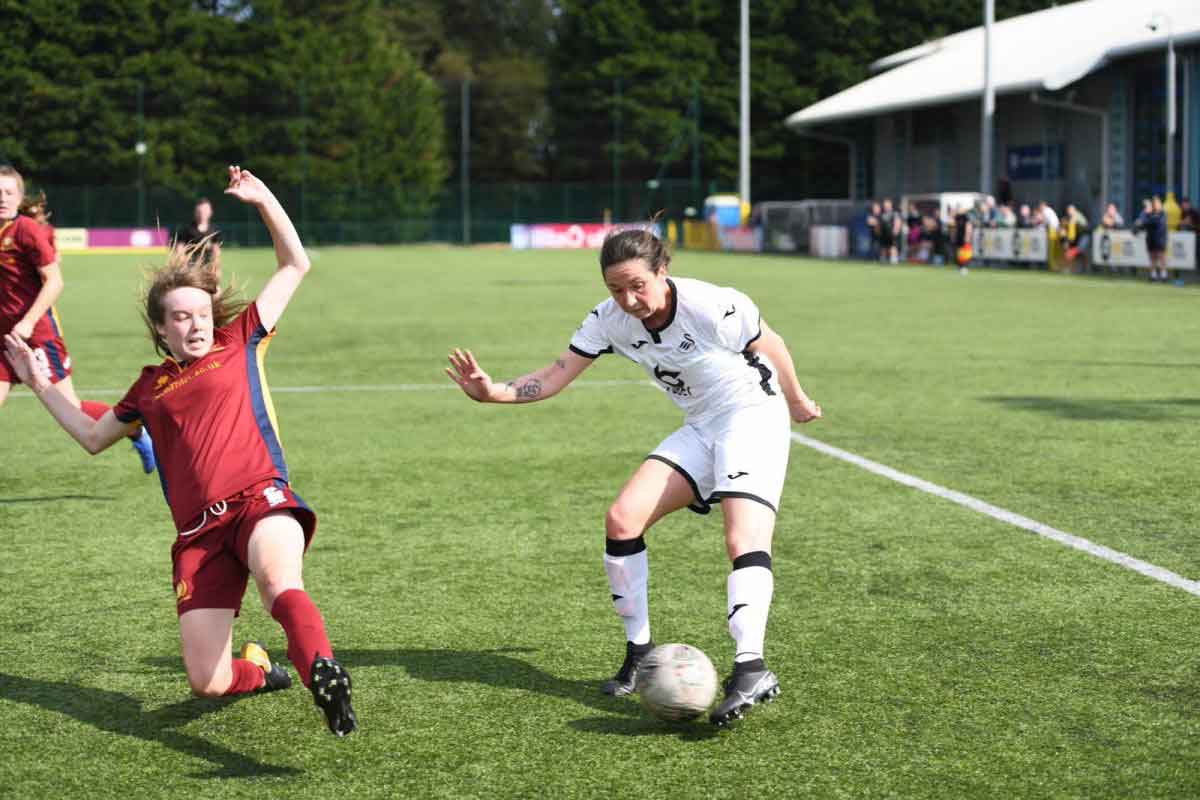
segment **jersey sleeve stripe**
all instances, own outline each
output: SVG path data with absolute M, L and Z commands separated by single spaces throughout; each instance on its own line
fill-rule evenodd
M 613 352 L 611 347 L 606 348 L 597 353 L 593 354 L 585 351 L 577 347 L 573 344 L 569 344 L 569 350 L 572 352 L 582 357 L 590 359 L 595 359 L 604 354 Z
M 762 333 L 761 318 L 760 314 L 758 325 L 758 330 L 756 334 L 748 340 L 742 349 L 744 351 L 750 347 L 754 342 L 761 338 Z
M 259 324 L 252 335 L 246 349 L 247 371 L 251 401 L 257 426 L 276 469 L 283 480 L 288 481 L 289 475 L 280 440 L 277 421 L 269 389 L 264 378 L 264 361 L 266 352 L 274 335 Z

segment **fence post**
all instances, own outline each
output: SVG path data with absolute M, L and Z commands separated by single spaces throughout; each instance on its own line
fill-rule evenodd
M 614 222 L 621 219 L 620 200 L 622 120 L 621 108 L 622 84 L 620 76 L 614 78 L 614 140 L 612 150 L 613 168 L 612 214 Z
M 471 244 L 470 187 L 469 171 L 470 167 L 469 153 L 470 139 L 470 83 L 469 79 L 464 78 L 461 84 L 461 121 L 460 168 L 462 216 L 462 244 L 467 245 Z

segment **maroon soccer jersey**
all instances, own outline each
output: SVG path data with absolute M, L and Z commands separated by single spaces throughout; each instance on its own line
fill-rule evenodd
M 148 366 L 113 411 L 120 422 L 143 421 L 153 438 L 163 490 L 178 532 L 210 506 L 264 480 L 289 481 L 263 365 L 265 353 L 274 333 L 263 327 L 256 304 L 252 304 L 231 323 L 214 331 L 214 346 L 203 358 L 184 364 L 169 358 L 158 366 Z
M 0 334 L 7 333 L 22 319 L 34 302 L 43 285 L 43 279 L 38 269 L 57 261 L 52 229 L 20 213 L 15 219 L 0 222 Z M 35 336 L 60 335 L 56 321 L 51 310 L 35 324 Z

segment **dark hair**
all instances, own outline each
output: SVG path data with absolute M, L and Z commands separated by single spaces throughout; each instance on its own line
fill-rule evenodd
M 158 333 L 157 326 L 166 323 L 164 297 L 172 290 L 185 287 L 196 288 L 207 292 L 212 298 L 214 328 L 220 328 L 235 319 L 248 305 L 233 286 L 221 287 L 219 268 L 214 269 L 209 252 L 214 238 L 210 235 L 193 244 L 173 248 L 168 254 L 166 263 L 148 273 L 143 290 L 144 305 L 142 315 L 156 350 L 163 356 L 172 356 L 165 339 Z
M 655 233 L 652 226 L 657 220 L 657 216 L 647 227 L 628 228 L 611 233 L 606 236 L 601 250 L 600 259 L 602 274 L 610 267 L 634 259 L 644 259 L 652 273 L 657 274 L 664 267 L 670 265 L 671 255 L 668 247 Z
M 195 206 L 206 204 L 211 205 L 211 202 L 208 197 L 204 196 L 196 198 L 194 205 Z

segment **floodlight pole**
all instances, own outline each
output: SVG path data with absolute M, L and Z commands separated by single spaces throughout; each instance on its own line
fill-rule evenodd
M 145 142 L 144 115 L 144 81 L 137 80 L 137 117 L 138 137 L 134 147 L 138 160 L 137 207 L 137 224 L 140 228 L 145 225 L 145 192 L 144 163 L 147 146 Z
M 981 150 L 980 191 L 985 194 L 990 194 L 993 190 L 992 166 L 993 162 L 993 128 L 995 105 L 995 92 L 992 71 L 992 30 L 994 19 L 994 0 L 984 0 L 984 61 L 983 70 L 984 80 L 981 128 Z
M 461 135 L 460 146 L 460 168 L 462 216 L 462 244 L 467 245 L 471 244 L 470 185 L 470 159 L 469 155 L 470 141 L 470 82 L 469 78 L 463 78 L 460 87 L 460 110 L 461 118 L 460 131 Z
M 1167 26 L 1167 120 L 1166 143 L 1166 194 L 1174 192 L 1174 144 L 1176 132 L 1176 89 L 1175 84 L 1176 62 L 1173 38 L 1173 28 L 1171 18 L 1164 14 Z
M 750 33 L 749 28 L 749 0 L 741 0 L 740 9 L 740 115 L 739 148 L 739 194 L 740 202 L 747 205 L 751 203 L 750 188 L 750 95 L 749 62 Z

